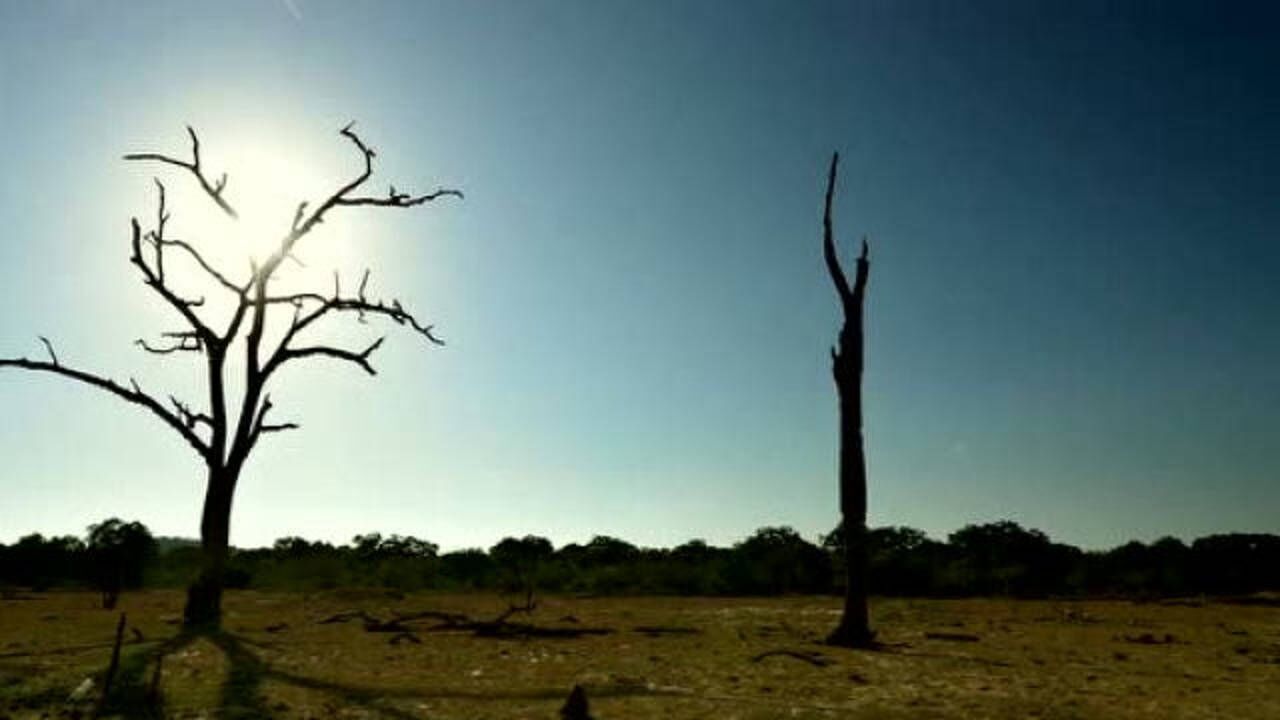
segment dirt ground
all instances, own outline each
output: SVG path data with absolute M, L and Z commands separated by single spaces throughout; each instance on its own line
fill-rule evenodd
M 493 620 L 506 605 L 496 597 L 425 594 L 404 597 L 377 591 L 337 591 L 312 595 L 239 592 L 228 594 L 223 634 L 186 635 L 178 627 L 182 596 L 174 591 L 125 595 L 119 609 L 128 615 L 118 672 L 103 715 L 119 717 L 444 718 L 556 718 L 573 685 L 582 685 L 595 718 L 1280 718 L 1280 606 L 1230 604 L 886 599 L 872 604 L 882 649 L 850 652 L 819 643 L 838 618 L 835 598 L 730 599 L 682 598 L 543 599 L 535 613 L 510 617 L 532 633 L 465 623 L 465 617 Z M 97 596 L 63 592 L 0 600 L 0 718 L 88 717 L 95 711 L 119 613 L 96 609 Z M 436 613 L 389 628 L 365 625 L 426 609 Z

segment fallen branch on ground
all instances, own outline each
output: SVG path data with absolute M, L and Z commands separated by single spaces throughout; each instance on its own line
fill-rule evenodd
M 943 640 L 957 642 L 977 642 L 981 639 L 975 635 L 964 633 L 942 632 L 927 632 L 923 635 L 928 639 Z
M 673 626 L 642 626 L 633 627 L 634 632 L 645 634 L 651 637 L 655 637 L 663 635 L 689 635 L 702 633 L 702 631 L 696 628 Z
M 764 652 L 752 657 L 752 661 L 757 663 L 766 658 L 775 656 L 788 657 L 803 661 L 818 667 L 826 667 L 834 662 L 817 652 L 812 652 L 783 649 L 777 649 Z
M 505 611 L 493 620 L 477 620 L 463 614 L 429 610 L 393 615 L 389 620 L 382 620 L 362 610 L 345 611 L 320 620 L 318 624 L 344 623 L 353 620 L 360 620 L 366 632 L 385 632 L 401 634 L 412 634 L 415 630 L 409 624 L 423 620 L 438 620 L 437 624 L 416 630 L 423 632 L 471 632 L 477 637 L 500 638 L 527 637 L 554 638 L 571 638 L 583 636 L 612 634 L 614 630 L 607 628 L 576 627 L 564 628 L 537 626 L 525 623 L 513 623 L 506 619 L 516 612 L 530 612 L 532 608 L 514 607 Z

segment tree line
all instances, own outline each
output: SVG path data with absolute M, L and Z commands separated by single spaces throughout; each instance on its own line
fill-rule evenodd
M 268 548 L 234 550 L 227 562 L 228 587 L 279 590 L 319 590 L 346 587 L 522 593 L 705 595 L 825 594 L 843 592 L 846 578 L 841 527 L 812 543 L 789 527 L 765 527 L 727 548 L 694 539 L 673 548 L 644 548 L 607 535 L 558 547 L 539 536 L 507 537 L 489 548 L 440 552 L 437 544 L 411 536 L 364 534 L 344 546 L 285 536 Z M 1280 589 L 1280 535 L 1231 533 L 1202 537 L 1188 544 L 1170 536 L 1149 544 L 1135 541 L 1104 551 L 1087 551 L 1051 540 L 1045 533 L 1008 521 L 964 526 L 940 542 L 910 527 L 879 527 L 867 531 L 868 584 L 873 595 L 946 597 L 999 595 L 1019 597 L 1232 595 Z M 89 527 L 85 537 L 28 535 L 11 545 L 0 544 L 0 585 L 10 589 L 96 588 L 109 607 L 122 590 L 149 587 L 183 587 L 200 571 L 202 556 L 198 542 L 155 538 L 143 524 L 113 518 Z

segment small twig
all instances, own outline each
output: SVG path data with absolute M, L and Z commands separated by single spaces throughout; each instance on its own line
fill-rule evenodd
M 44 345 L 49 355 L 54 366 L 59 366 L 59 361 L 49 340 L 43 336 L 38 336 L 41 341 Z

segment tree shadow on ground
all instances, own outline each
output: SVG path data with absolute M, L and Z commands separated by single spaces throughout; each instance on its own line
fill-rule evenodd
M 394 705 L 398 701 L 452 700 L 468 702 L 543 701 L 549 702 L 548 717 L 554 716 L 554 706 L 568 696 L 569 688 L 557 687 L 499 691 L 441 687 L 405 688 L 386 688 L 347 683 L 292 673 L 272 666 L 251 649 L 253 641 L 225 631 L 184 631 L 153 648 L 135 651 L 122 660 L 110 697 L 103 709 L 105 715 L 120 715 L 130 718 L 164 718 L 164 700 L 161 686 L 155 683 L 155 664 L 202 638 L 216 646 L 228 662 L 228 671 L 219 692 L 217 716 L 225 718 L 269 718 L 287 709 L 272 707 L 263 691 L 263 684 L 268 681 L 320 694 L 339 704 L 358 707 L 377 717 L 410 720 L 418 717 Z M 593 691 L 593 697 L 651 696 L 665 694 L 642 686 L 620 685 L 598 688 Z
M 157 663 L 162 663 L 164 658 L 182 650 L 201 637 L 202 633 L 186 630 L 149 648 L 136 649 L 123 656 L 112 684 L 112 691 L 100 710 L 103 715 L 119 714 L 131 718 L 164 718 L 163 697 L 157 684 Z M 150 668 L 153 673 L 146 672 Z

